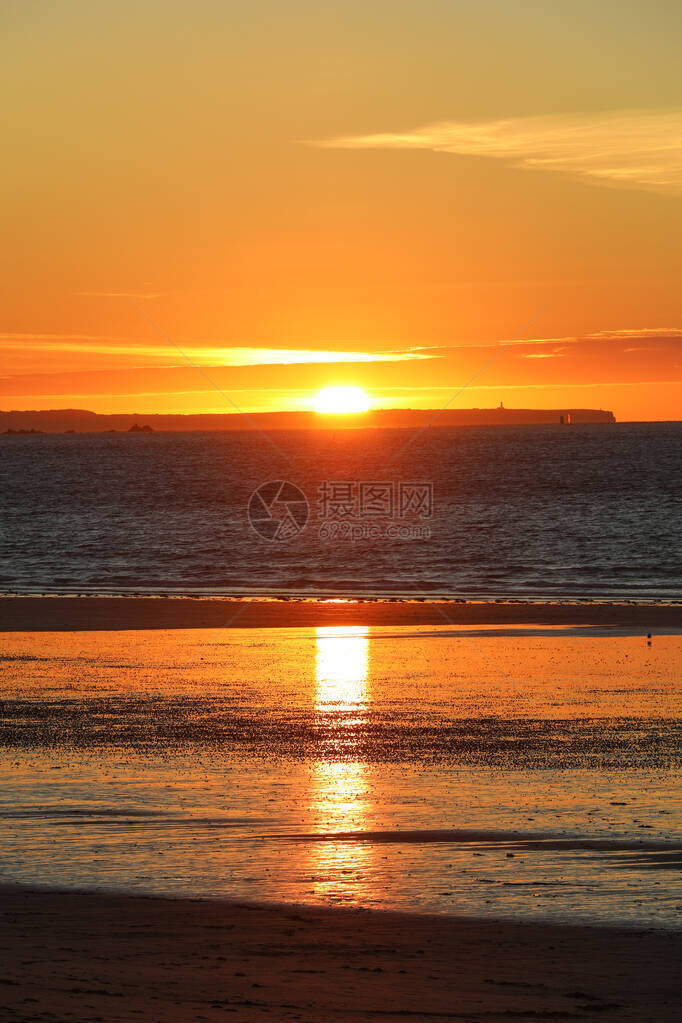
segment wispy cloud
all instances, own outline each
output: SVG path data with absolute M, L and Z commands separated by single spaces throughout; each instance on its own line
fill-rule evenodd
M 443 354 L 436 350 L 423 347 L 375 351 L 342 351 L 244 346 L 237 346 L 183 341 L 184 346 L 195 362 L 205 365 L 233 367 L 250 366 L 310 364 L 397 362 L 438 358 Z M 162 362 L 166 366 L 177 364 L 177 353 L 167 345 L 138 342 L 123 338 L 81 335 L 23 334 L 0 332 L 0 350 L 26 352 L 76 353 L 81 354 L 124 357 L 134 360 L 137 365 Z
M 312 143 L 322 147 L 352 149 L 421 149 L 463 155 L 501 159 L 521 168 L 569 173 L 599 183 L 678 194 L 682 194 L 682 112 L 639 111 L 583 115 L 548 115 L 473 122 L 440 122 L 405 132 L 392 132 L 341 137 Z
M 623 351 L 651 350 L 651 343 L 682 342 L 682 328 L 674 327 L 642 328 L 605 330 L 577 335 L 541 338 L 532 338 L 516 339 L 512 342 L 504 338 L 496 340 L 463 343 L 453 342 L 452 344 L 418 348 L 414 350 L 435 355 L 458 351 L 488 350 L 500 346 L 511 350 L 549 346 L 553 349 L 552 353 L 525 354 L 522 350 L 521 358 L 547 358 L 564 354 L 570 350 L 572 346 L 582 346 L 590 342 L 614 343 L 623 345 L 629 342 L 639 342 L 648 346 L 622 348 Z
M 509 339 L 461 342 L 437 345 L 416 344 L 401 348 L 372 351 L 337 351 L 322 349 L 246 346 L 226 346 L 218 342 L 182 341 L 193 360 L 208 365 L 230 367 L 280 365 L 350 363 L 383 363 L 446 358 L 449 353 L 462 350 L 471 352 L 477 349 L 488 350 L 497 346 L 519 348 L 553 346 L 552 355 L 560 355 L 572 345 L 583 345 L 587 342 L 616 342 L 645 344 L 649 342 L 682 341 L 682 327 L 645 327 L 641 328 L 603 330 L 580 335 L 517 339 L 510 343 Z M 13 333 L 0 331 L 0 351 L 27 353 L 81 354 L 123 357 L 138 366 L 162 364 L 169 367 L 177 364 L 177 354 L 166 345 L 133 340 L 124 337 L 81 334 Z M 549 358 L 550 354 L 523 354 L 524 358 Z M 628 346 L 624 351 L 646 350 Z
M 522 357 L 528 359 L 549 359 L 561 357 L 563 353 L 559 352 L 552 352 L 550 353 L 533 353 L 523 354 Z
M 301 349 L 247 348 L 209 349 L 202 353 L 207 358 L 216 359 L 219 364 L 236 366 L 259 365 L 280 365 L 303 364 L 396 362 L 402 361 L 435 358 L 437 355 L 416 349 L 372 352 L 332 351 Z
M 608 330 L 600 331 L 585 335 L 586 337 L 596 339 L 628 339 L 635 338 L 639 339 L 648 338 L 682 338 L 682 328 L 676 327 L 654 327 L 650 328 L 639 328 Z
M 155 299 L 161 296 L 162 292 L 143 292 L 121 291 L 79 291 L 74 293 L 74 297 L 96 297 L 119 298 L 146 299 Z
M 623 346 L 630 342 L 639 342 L 641 347 L 622 347 L 622 351 L 640 351 L 651 350 L 652 344 L 673 342 L 678 343 L 682 341 L 682 328 L 651 328 L 606 330 L 579 335 L 554 338 L 524 339 L 514 343 L 520 346 L 543 346 L 550 345 L 554 346 L 554 353 L 558 354 L 569 349 L 573 345 L 583 345 L 590 342 L 618 344 Z
M 6 332 L 0 331 L 0 342 L 5 348 L 15 342 L 19 346 L 24 346 L 30 341 L 33 348 L 33 343 L 44 342 L 52 343 L 56 345 L 69 345 L 81 342 L 90 342 L 99 344 L 121 342 L 125 342 L 126 338 L 118 336 L 72 333 L 67 334 L 31 332 Z

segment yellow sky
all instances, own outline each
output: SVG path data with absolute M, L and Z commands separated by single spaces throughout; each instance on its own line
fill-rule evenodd
M 1 78 L 5 152 L 0 165 L 3 231 L 0 408 L 86 407 L 99 411 L 222 411 L 217 391 L 131 305 L 130 298 L 244 410 L 307 407 L 319 387 L 341 384 L 364 386 L 377 405 L 438 406 L 490 362 L 454 406 L 608 406 L 621 418 L 679 418 L 682 363 L 682 79 L 677 52 L 682 13 L 679 3 L 526 3 L 386 0 L 282 3 L 256 0 L 99 3 L 15 4 L 3 8 Z

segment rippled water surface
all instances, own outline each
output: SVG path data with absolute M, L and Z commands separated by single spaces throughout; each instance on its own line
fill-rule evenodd
M 682 599 L 682 471 L 682 423 L 482 428 L 431 428 L 416 436 L 404 430 L 277 433 L 276 442 L 283 455 L 258 433 L 56 435 L 0 437 L 0 483 L 4 497 L 0 518 L 0 591 L 35 592 L 267 593 L 373 593 L 520 596 Z M 361 517 L 354 490 L 342 529 L 326 530 L 329 505 L 319 503 L 323 481 L 387 483 L 394 488 L 411 481 L 433 484 L 433 516 L 388 520 Z M 289 480 L 303 489 L 311 514 L 304 531 L 286 543 L 266 543 L 249 527 L 247 508 L 252 491 L 269 480 Z M 428 528 L 417 534 L 387 536 L 388 524 Z
M 682 816 L 680 812 L 680 637 L 605 636 L 586 630 L 487 630 L 363 628 L 321 629 L 16 634 L 4 636 L 0 693 L 0 878 L 40 884 L 337 904 L 518 917 L 580 919 L 677 926 L 682 905 Z

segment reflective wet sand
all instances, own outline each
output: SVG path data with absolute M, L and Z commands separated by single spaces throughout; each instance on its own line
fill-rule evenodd
M 0 880 L 46 885 L 358 906 L 504 917 L 642 923 L 674 928 L 682 906 L 681 849 L 678 636 L 613 636 L 566 630 L 471 630 L 353 626 L 312 629 L 14 634 L 4 636 L 0 727 L 3 836 L 0 842 Z

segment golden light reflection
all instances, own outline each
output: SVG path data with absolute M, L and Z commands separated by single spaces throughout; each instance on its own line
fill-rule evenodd
M 311 781 L 311 811 L 314 823 L 314 830 L 323 833 L 334 833 L 366 830 L 369 805 L 368 781 L 366 765 L 358 762 L 317 762 L 313 769 Z M 352 848 L 349 843 L 348 852 Z
M 316 709 L 321 713 L 350 711 L 361 707 L 365 699 L 368 671 L 369 649 L 369 629 L 365 626 L 343 627 L 317 627 L 316 632 Z
M 321 627 L 316 630 L 316 684 L 315 707 L 323 728 L 328 731 L 329 759 L 319 760 L 312 769 L 310 784 L 310 818 L 313 831 L 323 834 L 368 830 L 371 811 L 371 781 L 367 765 L 353 758 L 354 731 L 366 716 L 369 657 L 369 628 L 359 627 Z M 311 884 L 310 895 L 328 902 L 365 905 L 372 900 L 374 885 L 370 885 L 374 847 L 366 842 L 354 840 L 336 840 L 312 841 L 307 847 L 307 866 Z

